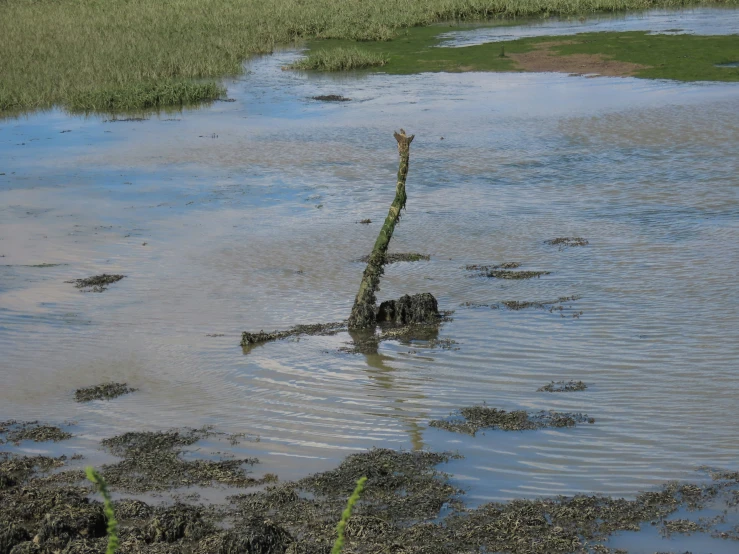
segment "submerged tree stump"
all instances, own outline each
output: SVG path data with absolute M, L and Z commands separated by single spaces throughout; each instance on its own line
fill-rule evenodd
M 395 225 L 399 221 L 401 210 L 405 208 L 407 197 L 405 187 L 409 164 L 409 147 L 415 135 L 407 136 L 402 128 L 399 133 L 393 133 L 398 145 L 399 158 L 400 157 L 395 197 L 369 258 L 348 322 L 348 328 L 355 329 L 373 327 L 377 324 L 376 298 L 375 294 L 379 286 L 380 278 L 384 271 L 384 266 L 389 243 L 394 231 Z

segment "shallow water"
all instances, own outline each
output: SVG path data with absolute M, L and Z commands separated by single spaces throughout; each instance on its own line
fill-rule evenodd
M 651 34 L 661 34 L 730 35 L 739 34 L 739 11 L 733 8 L 715 7 L 711 8 L 702 7 L 690 9 L 675 9 L 653 10 L 623 14 L 602 14 L 592 17 L 553 18 L 534 20 L 524 20 L 523 24 L 498 27 L 485 26 L 473 29 L 457 29 L 441 35 L 443 47 L 458 47 L 541 36 L 559 36 L 595 32 L 614 32 L 647 31 Z
M 104 460 L 93 442 L 126 430 L 210 425 L 259 437 L 234 449 L 261 458 L 261 469 L 289 478 L 332 467 L 347 454 L 373 446 L 459 450 L 466 458 L 448 465 L 472 505 L 492 499 L 592 492 L 629 496 L 671 479 L 693 479 L 700 464 L 738 470 L 739 252 L 739 87 L 734 84 L 688 84 L 620 78 L 591 79 L 554 74 L 459 74 L 312 76 L 279 70 L 298 54 L 287 51 L 252 61 L 244 78 L 227 83 L 233 102 L 137 122 L 107 122 L 52 112 L 0 123 L 0 419 L 74 420 L 77 439 L 54 447 L 84 452 L 94 464 Z M 387 342 L 376 357 L 341 353 L 347 334 L 265 344 L 244 355 L 239 345 L 241 331 L 283 329 L 298 324 L 346 319 L 364 266 L 354 260 L 369 252 L 393 195 L 397 158 L 392 132 L 402 126 L 413 134 L 407 208 L 390 250 L 428 253 L 432 260 L 388 266 L 379 299 L 426 291 L 438 296 L 441 308 L 457 310 L 439 337 L 456 341 L 453 350 Z M 463 406 L 484 402 L 499 408 L 586 412 L 597 422 L 572 429 L 514 433 L 488 432 L 473 438 L 427 427 L 428 421 Z M 550 275 L 522 282 L 470 277 L 465 264 L 522 261 L 522 269 L 551 271 Z M 108 402 L 74 403 L 73 390 L 109 379 L 126 382 L 142 391 Z M 463 307 L 466 302 L 547 301 L 578 294 L 563 313 Z M 128 275 L 101 294 L 80 292 L 65 281 L 104 272 Z M 535 392 L 549 380 L 585 380 L 588 390 L 564 395 Z M 590 245 L 560 250 L 543 242 L 561 236 L 586 236 Z M 317 94 L 341 94 L 354 100 L 336 105 L 309 100 Z

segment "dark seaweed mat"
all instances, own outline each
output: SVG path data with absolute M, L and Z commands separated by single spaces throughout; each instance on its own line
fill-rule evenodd
M 430 256 L 425 254 L 415 253 L 387 253 L 385 259 L 385 265 L 401 262 L 407 262 L 426 261 L 430 260 Z M 358 259 L 359 262 L 367 263 L 370 257 L 368 254 Z
M 75 391 L 75 402 L 86 402 L 94 400 L 109 400 L 138 390 L 139 389 L 129 387 L 126 383 L 115 383 L 114 382 L 101 384 L 91 387 L 80 388 Z
M 552 246 L 558 246 L 560 250 L 569 247 L 585 246 L 589 244 L 589 242 L 587 239 L 580 237 L 557 237 L 559 238 L 550 239 L 545 241 L 545 244 Z
M 119 463 L 102 466 L 102 474 L 111 487 L 132 492 L 159 491 L 179 487 L 187 487 L 195 485 L 208 486 L 219 484 L 237 487 L 248 487 L 275 480 L 275 476 L 268 474 L 260 479 L 252 478 L 243 467 L 259 463 L 256 458 L 217 460 L 184 460 L 185 447 L 192 445 L 202 439 L 217 434 L 208 428 L 199 430 L 194 429 L 153 432 L 131 432 L 100 441 L 114 455 L 124 458 Z
M 553 381 L 546 385 L 537 389 L 537 392 L 569 392 L 582 391 L 587 389 L 587 385 L 581 381 L 571 381 Z
M 126 277 L 125 275 L 115 274 L 111 275 L 105 274 L 94 276 L 82 279 L 77 279 L 66 282 L 74 284 L 77 289 L 90 289 L 90 292 L 102 292 L 107 290 L 107 285 L 117 282 Z
M 320 95 L 311 97 L 311 99 L 319 101 L 334 102 L 344 102 L 351 101 L 351 99 L 340 95 L 331 94 L 329 95 Z
M 67 432 L 56 426 L 42 424 L 37 421 L 21 422 L 14 420 L 4 422 L 0 422 L 0 444 L 6 442 L 13 443 L 17 445 L 23 441 L 44 442 L 50 441 L 56 442 L 68 439 L 72 437 L 71 433 Z
M 578 413 L 563 413 L 548 411 L 531 413 L 521 410 L 510 412 L 486 406 L 473 406 L 459 409 L 459 415 L 446 420 L 432 420 L 428 425 L 450 431 L 474 435 L 482 429 L 490 429 L 508 431 L 519 431 L 552 428 L 573 427 L 579 423 L 594 423 L 594 420 L 586 415 Z
M 550 271 L 539 271 L 515 270 L 522 265 L 518 262 L 506 262 L 499 265 L 490 265 L 470 264 L 464 267 L 468 271 L 474 271 L 476 276 L 484 276 L 490 278 L 513 280 L 518 279 L 528 279 L 550 274 Z
M 331 322 L 333 323 L 315 324 L 299 325 L 285 331 L 264 332 L 263 330 L 255 333 L 243 332 L 242 334 L 241 347 L 249 347 L 257 344 L 304 335 L 333 335 L 341 331 L 346 330 L 346 322 Z
M 732 495 L 739 487 L 739 473 L 711 471 L 712 482 L 697 484 L 670 483 L 658 491 L 642 493 L 633 500 L 583 495 L 485 504 L 476 509 L 465 509 L 459 499 L 462 493 L 437 466 L 458 457 L 450 454 L 375 449 L 347 457 L 336 469 L 293 482 L 280 483 L 257 492 L 230 497 L 227 505 L 197 506 L 178 503 L 168 506 L 152 506 L 135 499 L 116 500 L 113 505 L 120 524 L 120 553 L 267 554 L 329 553 L 335 534 L 335 526 L 358 477 L 368 476 L 367 487 L 346 528 L 345 553 L 383 552 L 409 554 L 430 554 L 496 552 L 517 554 L 616 553 L 602 544 L 614 531 L 637 531 L 644 522 L 661 522 L 681 508 L 699 509 Z M 62 485 L 63 479 L 54 479 L 46 473 L 65 464 L 66 458 L 20 457 L 0 453 L 0 554 L 100 553 L 105 550 L 106 538 L 101 503 L 88 498 L 91 486 Z M 194 439 L 191 433 L 173 431 L 154 437 L 137 434 L 122 435 L 115 448 L 144 448 L 148 444 L 175 448 Z M 673 520 L 666 527 L 691 530 L 694 526 Z M 710 524 L 699 531 L 709 532 Z

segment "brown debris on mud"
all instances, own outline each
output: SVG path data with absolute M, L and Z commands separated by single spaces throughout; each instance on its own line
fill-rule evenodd
M 125 383 L 120 383 L 111 382 L 104 383 L 90 387 L 84 387 L 76 390 L 74 396 L 76 402 L 88 402 L 94 400 L 108 400 L 116 398 L 123 395 L 138 391 L 138 389 L 130 387 Z
M 507 411 L 489 407 L 484 405 L 461 408 L 451 419 L 441 420 L 431 420 L 429 426 L 466 434 L 474 436 L 478 431 L 485 429 L 508 431 L 514 431 L 535 430 L 545 428 L 552 428 L 573 427 L 581 422 L 594 423 L 594 419 L 580 413 L 562 413 L 550 411 L 544 411 L 531 413 L 521 410 L 507 412 Z
M 76 288 L 81 289 L 89 289 L 84 292 L 102 292 L 107 290 L 107 285 L 117 282 L 126 277 L 125 275 L 115 274 L 107 275 L 109 274 L 103 274 L 99 275 L 81 279 L 77 279 L 65 282 L 68 283 L 74 284 Z
M 57 426 L 42 424 L 37 421 L 24 422 L 13 420 L 0 422 L 0 445 L 6 442 L 18 445 L 23 441 L 44 442 L 57 442 L 71 438 L 72 434 L 63 430 Z
M 595 74 L 605 76 L 625 77 L 635 75 L 638 71 L 649 67 L 642 64 L 614 60 L 599 54 L 576 54 L 560 55 L 550 49 L 562 45 L 573 44 L 573 41 L 562 40 L 537 43 L 532 51 L 521 53 L 510 53 L 506 56 L 514 60 L 520 69 L 531 72 L 562 72 L 574 75 L 586 75 Z
M 581 381 L 571 381 L 553 381 L 548 384 L 537 389 L 537 392 L 573 392 L 587 390 L 587 385 Z

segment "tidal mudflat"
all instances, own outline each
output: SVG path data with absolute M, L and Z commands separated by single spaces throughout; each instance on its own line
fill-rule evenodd
M 699 465 L 737 471 L 737 360 L 739 233 L 738 87 L 732 84 L 514 73 L 316 75 L 281 70 L 301 54 L 287 50 L 252 61 L 244 78 L 225 82 L 231 102 L 161 115 L 71 117 L 55 111 L 0 121 L 0 420 L 36 421 L 52 426 L 75 421 L 66 440 L 2 445 L 3 450 L 52 457 L 79 455 L 95 466 L 121 462 L 100 441 L 128 433 L 214 426 L 223 433 L 249 438 L 187 455 L 207 459 L 216 451 L 261 462 L 255 480 L 269 473 L 286 482 L 333 470 L 350 454 L 379 448 L 459 453 L 442 466 L 471 509 L 490 502 L 602 493 L 635 501 L 640 491 L 658 492 L 665 482 L 696 483 Z M 243 333 L 346 320 L 377 228 L 387 212 L 398 162 L 392 132 L 401 126 L 415 134 L 409 172 L 407 211 L 393 235 L 393 252 L 421 252 L 430 258 L 386 265 L 379 300 L 430 291 L 452 315 L 429 340 L 383 341 L 375 354 L 349 353 L 349 335 L 303 336 L 258 345 L 245 354 L 239 344 Z M 484 404 L 506 411 L 584 413 L 596 423 L 516 432 L 489 430 L 470 436 L 428 426 L 457 409 Z M 608 546 L 635 552 L 732 552 L 737 543 L 698 532 L 688 537 L 673 531 L 693 527 L 674 523 L 650 526 L 650 514 L 641 533 L 612 536 Z M 546 302 L 570 298 L 579 318 L 547 309 L 471 309 L 473 305 Z M 108 400 L 74 401 L 76 389 L 121 382 L 138 391 Z M 542 274 L 529 280 L 476 276 L 466 266 L 500 267 L 507 262 Z M 126 275 L 101 294 L 83 294 L 67 281 L 98 275 Z M 573 380 L 587 383 L 587 390 L 564 394 L 536 392 L 545 383 Z M 563 248 L 552 240 L 569 237 L 588 242 Z M 195 488 L 203 500 L 232 493 Z M 352 101 L 322 103 L 312 98 L 332 94 Z M 662 519 L 697 519 L 686 511 Z

